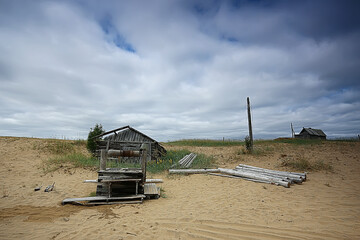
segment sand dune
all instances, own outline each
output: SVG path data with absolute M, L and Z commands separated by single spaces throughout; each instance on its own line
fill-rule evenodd
M 359 185 L 360 163 L 360 143 L 339 143 L 329 142 L 325 144 L 297 146 L 285 144 L 278 144 L 271 146 L 271 150 L 259 155 L 239 155 L 240 147 L 190 147 L 191 151 L 215 156 L 219 166 L 232 168 L 241 163 L 262 167 L 285 170 L 279 166 L 282 157 L 300 156 L 313 160 L 319 159 L 334 166 L 334 172 L 309 172 L 309 180 L 301 185 L 295 185 L 288 189 L 271 185 L 206 175 L 170 176 L 165 173 L 151 177 L 164 179 L 164 183 L 160 184 L 166 192 L 166 198 L 145 201 L 143 204 L 131 205 L 94 206 L 90 207 L 67 205 L 63 207 L 60 203 L 64 198 L 87 196 L 96 189 L 96 185 L 81 183 L 86 179 L 96 179 L 97 173 L 89 170 L 65 168 L 44 175 L 42 168 L 42 161 L 48 159 L 51 155 L 34 146 L 40 146 L 44 140 L 36 139 L 0 137 L 0 176 L 1 180 L 0 193 L 0 239 L 360 239 L 360 189 Z M 56 182 L 55 191 L 48 193 L 32 190 L 39 184 L 47 185 Z M 170 149 L 180 147 L 165 146 Z

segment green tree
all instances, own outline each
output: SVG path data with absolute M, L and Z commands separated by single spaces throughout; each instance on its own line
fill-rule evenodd
M 88 133 L 87 145 L 87 149 L 93 154 L 95 154 L 96 150 L 96 139 L 94 137 L 104 133 L 106 131 L 103 128 L 101 124 L 96 124 L 94 128 L 91 128 L 89 134 Z

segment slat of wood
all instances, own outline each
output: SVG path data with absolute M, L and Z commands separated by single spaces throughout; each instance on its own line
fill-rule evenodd
M 144 185 L 144 194 L 147 195 L 158 195 L 159 193 L 158 188 L 157 188 L 155 183 L 147 183 L 145 184 Z
M 134 200 L 132 201 L 125 201 L 109 202 L 89 202 L 85 204 L 82 205 L 106 205 L 121 204 L 134 204 L 143 203 L 143 201 L 141 200 Z
M 139 194 L 137 195 L 131 195 L 120 197 L 113 197 L 109 198 L 105 196 L 88 197 L 78 198 L 71 198 L 65 199 L 61 202 L 64 204 L 67 203 L 85 201 L 104 201 L 121 200 L 136 199 L 140 198 L 144 198 L 147 197 L 143 194 Z
M 129 181 L 130 183 L 130 181 L 137 182 L 143 180 L 141 179 L 135 179 L 126 178 L 122 179 L 105 179 L 101 181 L 104 182 L 125 182 Z

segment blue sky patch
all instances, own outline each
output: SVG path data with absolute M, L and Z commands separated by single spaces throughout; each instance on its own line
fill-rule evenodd
M 100 25 L 103 31 L 106 35 L 106 37 L 107 41 L 111 42 L 119 48 L 129 52 L 135 53 L 136 51 L 132 44 L 126 41 L 125 37 L 121 34 L 120 33 L 114 25 L 110 16 L 106 16 L 100 21 Z

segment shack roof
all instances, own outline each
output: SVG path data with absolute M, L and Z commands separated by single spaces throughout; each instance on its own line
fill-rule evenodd
M 130 130 L 137 133 L 150 140 L 153 142 L 157 142 L 157 141 L 148 136 L 141 132 L 133 128 L 128 125 L 129 126 L 126 126 L 119 128 L 108 131 L 102 134 L 98 135 L 94 137 L 93 138 L 93 139 L 98 138 L 105 136 L 109 134 L 115 134 L 116 136 L 117 132 L 122 131 L 126 129 Z
M 303 128 L 301 132 L 299 133 L 302 134 L 303 132 L 307 132 L 310 135 L 317 136 L 326 137 L 326 135 L 323 131 L 319 129 L 307 128 Z

